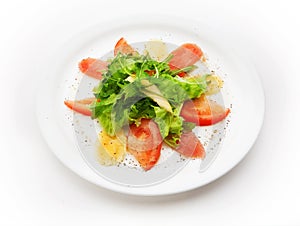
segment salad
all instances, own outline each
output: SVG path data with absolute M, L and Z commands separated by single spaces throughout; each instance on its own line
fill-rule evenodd
M 196 68 L 195 63 L 200 62 L 206 62 L 203 52 L 196 44 L 186 43 L 180 46 L 171 52 L 162 60 L 155 60 L 149 53 L 141 54 L 129 44 L 123 37 L 116 44 L 114 50 L 114 56 L 106 61 L 93 58 L 83 59 L 79 64 L 80 71 L 84 74 L 99 80 L 99 84 L 93 89 L 94 97 L 80 100 L 65 100 L 64 104 L 75 112 L 91 117 L 99 122 L 102 129 L 99 135 L 99 143 L 100 163 L 104 165 L 115 165 L 122 162 L 127 154 L 132 155 L 146 172 L 155 166 L 161 155 L 163 145 L 167 145 L 180 154 L 188 158 L 205 158 L 205 149 L 193 131 L 196 126 L 208 126 L 218 123 L 226 118 L 230 110 L 209 99 L 209 95 L 219 92 L 224 82 L 217 76 L 212 73 L 206 74 L 193 74 Z

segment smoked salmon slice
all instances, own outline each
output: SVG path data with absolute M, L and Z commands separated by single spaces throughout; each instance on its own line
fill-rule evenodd
M 89 58 L 91 57 L 84 59 L 79 63 L 79 68 L 82 73 L 84 73 L 84 74 L 99 80 L 102 78 L 102 72 L 106 70 L 107 70 L 108 62 L 100 60 L 101 59 Z
M 180 69 L 193 65 L 203 57 L 203 53 L 201 49 L 195 44 L 189 43 L 187 43 L 182 45 L 170 53 L 173 56 L 169 62 L 169 65 L 171 69 Z
M 116 44 L 114 50 L 114 55 L 116 56 L 119 52 L 123 54 L 133 54 L 137 53 L 135 49 L 127 43 L 127 42 L 123 37 L 121 38 L 120 38 L 118 42 Z

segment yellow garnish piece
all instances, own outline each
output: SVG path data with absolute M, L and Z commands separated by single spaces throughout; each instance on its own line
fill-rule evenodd
M 99 134 L 99 141 L 97 145 L 97 151 L 99 159 L 100 164 L 105 165 L 115 165 L 123 161 L 125 157 L 126 153 L 126 140 L 125 136 L 121 133 L 116 136 L 110 137 L 106 132 L 102 131 Z
M 224 82 L 223 81 L 219 76 L 215 75 L 209 75 L 209 77 L 208 75 L 206 79 L 207 85 L 207 90 L 205 94 L 208 95 L 212 95 L 217 93 L 221 91 L 220 90 L 223 86 Z

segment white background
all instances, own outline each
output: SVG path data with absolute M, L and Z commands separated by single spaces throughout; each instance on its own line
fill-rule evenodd
M 192 1 L 188 0 L 180 1 L 97 1 L 21 0 L 19 1 L 2 1 L 0 5 L 0 77 L 1 110 L 0 121 L 0 180 L 0 225 L 157 225 L 287 225 L 300 225 L 300 177 L 299 118 L 300 76 L 298 68 L 299 63 L 300 17 L 297 1 L 265 1 L 261 0 L 245 1 Z M 58 44 L 68 39 L 81 30 L 115 16 L 128 15 L 135 12 L 150 12 L 170 15 L 175 14 L 189 18 L 202 17 L 209 21 L 217 22 L 234 30 L 247 34 L 249 41 L 247 48 L 262 80 L 266 97 L 266 110 L 265 119 L 260 136 L 250 152 L 242 162 L 225 176 L 206 186 L 190 192 L 166 197 L 137 197 L 118 194 L 98 187 L 80 178 L 59 162 L 48 147 L 40 134 L 34 111 L 36 88 L 47 84 L 37 84 L 38 79 L 42 74 L 40 67 Z

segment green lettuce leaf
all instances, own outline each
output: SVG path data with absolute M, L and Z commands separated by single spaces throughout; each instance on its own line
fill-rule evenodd
M 92 111 L 92 118 L 97 118 L 105 131 L 112 136 L 126 125 L 133 123 L 139 125 L 141 118 L 147 118 L 154 119 L 158 125 L 162 137 L 169 141 L 166 141 L 175 145 L 183 130 L 193 128 L 193 124 L 188 124 L 180 117 L 179 113 L 184 101 L 199 97 L 207 90 L 206 76 L 199 77 L 181 78 L 176 75 L 182 71 L 189 71 L 194 69 L 194 65 L 177 71 L 171 71 L 168 62 L 171 57 L 167 58 L 165 61 L 159 62 L 152 59 L 148 56 L 136 55 L 125 55 L 119 54 L 110 61 L 107 71 L 103 73 L 103 77 L 98 86 L 94 88 L 94 96 L 101 101 L 93 103 L 90 107 Z M 150 93 L 154 90 L 157 90 L 156 94 Z
M 154 119 L 158 126 L 162 137 L 163 137 L 163 139 L 167 137 L 169 133 L 174 133 L 180 135 L 182 131 L 183 127 L 183 119 L 178 115 L 180 114 L 175 114 L 165 110 L 165 109 L 158 107 L 154 107 L 154 109 L 156 116 Z

